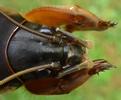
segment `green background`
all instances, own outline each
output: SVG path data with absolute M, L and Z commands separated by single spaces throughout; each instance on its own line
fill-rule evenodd
M 47 96 L 35 95 L 30 93 L 23 87 L 22 87 L 15 91 L 10 93 L 0 94 L 0 100 L 121 100 L 121 51 L 121 0 L 0 0 L 0 6 L 9 7 L 14 9 L 22 13 L 30 10 L 33 8 L 42 6 L 55 5 L 63 6 L 72 5 L 79 5 L 86 9 L 90 10 L 92 12 L 101 18 L 105 19 L 106 20 L 110 20 L 116 22 L 118 22 L 118 25 L 105 31 L 97 32 L 95 31 L 75 32 L 75 35 L 80 38 L 91 40 L 93 40 L 94 44 L 95 44 L 93 48 L 89 50 L 89 55 L 91 59 L 102 58 L 106 59 L 112 63 L 113 64 L 117 66 L 117 68 L 112 70 L 102 73 L 101 72 L 99 76 L 97 75 L 94 76 L 84 84 L 69 94 L 57 96 Z

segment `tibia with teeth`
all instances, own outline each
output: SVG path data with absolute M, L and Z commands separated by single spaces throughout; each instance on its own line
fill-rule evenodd
M 101 59 L 97 59 L 99 60 L 93 60 L 94 64 L 94 66 L 89 70 L 88 74 L 90 75 L 99 74 L 99 72 L 102 72 L 106 70 L 110 70 L 109 69 L 114 67 L 114 66 L 105 60 Z

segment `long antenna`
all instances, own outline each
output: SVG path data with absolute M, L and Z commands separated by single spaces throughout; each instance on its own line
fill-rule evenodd
M 50 64 L 48 64 L 34 67 L 20 71 L 14 74 L 7 77 L 2 80 L 0 80 L 0 85 L 2 85 L 16 78 L 25 74 L 33 72 L 39 70 L 39 71 L 43 70 L 47 68 L 54 67 L 54 64 L 52 63 Z

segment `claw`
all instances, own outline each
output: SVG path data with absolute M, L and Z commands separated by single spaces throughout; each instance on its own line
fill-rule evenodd
M 90 69 L 88 74 L 90 75 L 99 74 L 99 72 L 104 72 L 102 71 L 109 70 L 111 68 L 117 68 L 105 60 L 101 59 L 99 59 L 97 60 L 92 61 L 94 62 L 94 64 L 93 68 Z
M 108 21 L 107 24 L 109 27 L 113 27 L 119 23 L 115 22 Z
M 105 30 L 111 27 L 113 27 L 119 23 L 117 23 L 109 21 L 102 21 L 102 20 L 98 22 L 98 30 Z

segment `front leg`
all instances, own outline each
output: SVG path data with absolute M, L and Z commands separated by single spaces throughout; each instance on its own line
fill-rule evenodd
M 80 86 L 84 83 L 92 76 L 99 73 L 100 72 L 104 72 L 102 71 L 107 70 L 113 67 L 115 67 L 109 63 L 105 60 L 101 59 L 97 60 L 92 61 L 94 62 L 94 63 L 93 67 L 91 67 L 85 68 L 73 73 L 66 76 L 62 78 L 62 80 L 60 82 L 57 90 L 61 89 L 60 90 L 59 92 L 58 90 L 58 94 L 63 94 L 68 93 Z
M 26 89 L 32 93 L 40 95 L 49 95 L 62 94 L 66 94 L 73 90 L 74 89 L 82 84 L 90 77 L 87 73 L 87 68 L 86 70 L 82 70 L 66 76 L 60 79 L 54 78 L 47 78 L 35 80 L 33 80 L 25 82 L 25 85 Z
M 49 78 L 34 80 L 29 81 L 25 82 L 25 86 L 27 89 L 28 90 L 33 93 L 36 94 L 40 94 L 38 95 L 42 94 L 46 95 L 59 94 L 65 94 L 70 92 L 76 88 L 80 86 L 85 82 L 92 76 L 100 72 L 108 69 L 112 67 L 112 65 L 106 61 L 104 60 L 95 60 L 94 62 L 94 66 L 91 68 L 85 68 L 78 71 L 65 76 L 59 79 L 55 78 Z

